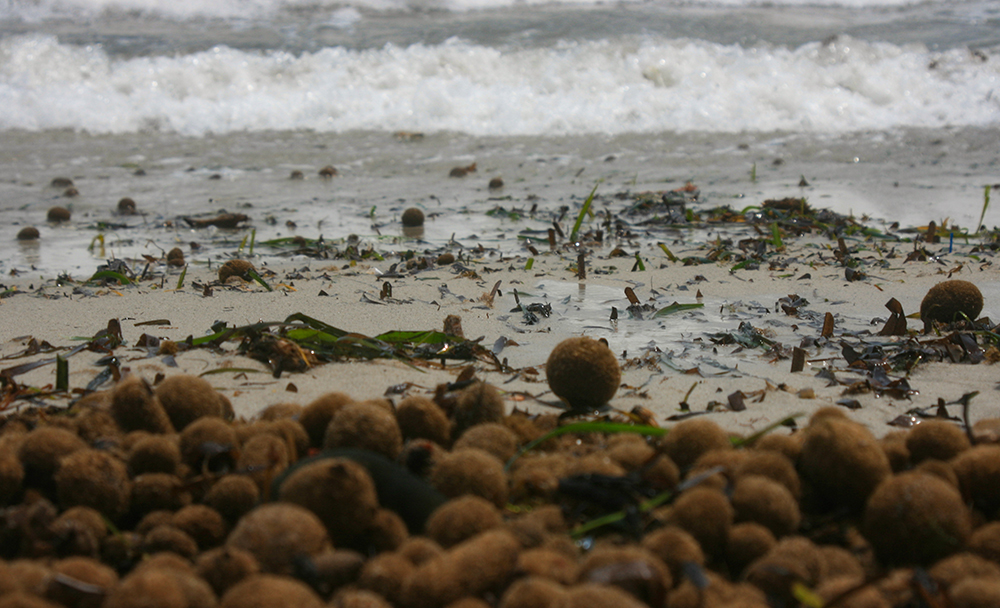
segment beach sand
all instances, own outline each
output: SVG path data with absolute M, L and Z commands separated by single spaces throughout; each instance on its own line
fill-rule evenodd
M 266 406 L 281 402 L 306 404 L 327 391 L 342 391 L 359 399 L 432 393 L 437 384 L 452 381 L 466 364 L 475 365 L 476 375 L 505 391 L 508 410 L 551 411 L 559 403 L 546 384 L 544 364 L 552 348 L 566 338 L 583 335 L 607 339 L 623 368 L 622 384 L 610 406 L 625 413 L 638 406 L 651 411 L 660 425 L 681 412 L 684 400 L 695 413 L 711 409 L 710 417 L 733 432 L 750 433 L 794 413 L 806 414 L 826 405 L 852 405 L 850 415 L 880 436 L 895 428 L 887 424 L 911 409 L 955 401 L 967 392 L 979 391 L 971 409 L 972 420 L 1000 415 L 995 394 L 995 368 L 989 363 L 922 360 L 909 373 L 888 369 L 891 380 L 908 379 L 910 391 L 874 390 L 863 385 L 871 373 L 849 367 L 840 346 L 847 343 L 860 352 L 865 345 L 931 342 L 935 335 L 876 336 L 890 314 L 885 304 L 894 297 L 907 315 L 916 312 L 928 288 L 950 277 L 977 283 L 986 298 L 982 315 L 996 318 L 1000 289 L 995 266 L 955 257 L 916 263 L 899 254 L 862 281 L 849 281 L 829 250 L 788 239 L 788 252 L 774 259 L 794 260 L 780 269 L 731 270 L 722 264 L 685 265 L 646 258 L 646 271 L 633 271 L 634 257 L 610 258 L 595 250 L 588 259 L 589 274 L 584 280 L 574 276 L 575 257 L 570 250 L 540 253 L 527 271 L 525 258 L 465 257 L 459 263 L 383 278 L 392 261 L 350 264 L 319 261 L 259 267 L 273 292 L 252 281 L 219 285 L 216 268 L 190 267 L 179 290 L 177 273 L 131 285 L 58 284 L 53 280 L 7 277 L 8 296 L 0 301 L 5 326 L 2 347 L 4 369 L 54 357 L 58 351 L 16 359 L 32 338 L 66 350 L 104 330 L 112 318 L 120 322 L 124 343 L 113 351 L 123 371 L 147 378 L 182 373 L 203 375 L 232 401 L 238 416 L 251 419 Z M 420 363 L 382 359 L 321 362 L 303 372 L 285 372 L 276 378 L 267 364 L 238 354 L 239 339 L 213 348 L 192 348 L 167 358 L 137 344 L 143 334 L 177 342 L 209 334 L 216 321 L 231 327 L 282 320 L 298 312 L 347 331 L 370 336 L 392 331 L 441 331 L 446 316 L 460 316 L 465 337 L 496 353 L 496 359 Z M 104 369 L 96 363 L 108 353 L 83 351 L 69 358 L 69 387 L 77 392 L 34 402 L 68 403 Z M 735 333 L 746 320 L 780 346 L 749 348 L 712 338 L 710 334 Z M 56 382 L 54 363 L 13 377 L 20 386 L 44 388 Z M 530 326 L 515 308 L 515 289 L 522 304 L 551 305 L 551 315 Z M 651 312 L 674 303 L 703 303 L 705 307 L 656 319 Z M 791 373 L 790 350 L 804 342 L 807 362 L 802 371 Z M 627 287 L 648 307 L 641 320 L 628 313 Z M 813 345 L 827 311 L 835 317 L 833 337 Z M 791 315 L 781 310 L 779 300 L 794 294 L 808 301 Z M 730 411 L 728 397 L 739 390 L 746 395 L 744 411 Z M 380 298 L 385 283 L 391 284 L 391 298 Z M 910 330 L 922 329 L 919 319 L 908 319 Z M 18 399 L 7 406 L 16 409 L 29 405 Z M 841 382 L 833 382 L 819 371 L 832 372 Z M 618 321 L 610 321 L 612 306 L 618 310 Z M 475 276 L 462 276 L 462 269 L 475 270 Z

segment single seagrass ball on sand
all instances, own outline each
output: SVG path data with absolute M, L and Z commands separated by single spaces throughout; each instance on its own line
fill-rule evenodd
M 405 227 L 416 227 L 423 226 L 425 217 L 423 212 L 419 208 L 411 207 L 404 211 L 401 217 L 402 225 Z
M 982 310 L 984 301 L 980 291 L 972 282 L 961 280 L 948 280 L 933 286 L 925 296 L 921 303 L 920 310 L 921 319 L 926 323 L 933 321 L 948 323 L 961 319 L 963 315 L 971 320 L 975 320 Z
M 37 228 L 33 226 L 28 226 L 21 229 L 17 234 L 17 240 L 25 241 L 36 240 L 41 236 Z
M 546 364 L 546 371 L 549 385 L 553 392 L 567 402 L 575 410 L 598 409 L 607 403 L 615 394 L 621 382 L 621 371 L 615 355 L 605 343 L 586 337 L 565 339 L 552 350 Z
M 247 273 L 254 268 L 252 264 L 245 260 L 233 259 L 228 261 L 219 268 L 219 281 L 224 284 L 232 277 L 246 278 Z

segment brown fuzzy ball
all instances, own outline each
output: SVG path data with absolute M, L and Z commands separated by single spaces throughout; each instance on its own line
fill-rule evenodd
M 134 200 L 129 197 L 123 197 L 118 202 L 116 206 L 117 213 L 120 215 L 134 215 L 137 210 L 137 206 Z
M 256 558 L 250 552 L 231 546 L 222 546 L 205 552 L 199 555 L 195 561 L 196 573 L 209 584 L 217 595 L 221 596 L 230 588 L 244 579 L 260 572 L 260 565 Z
M 189 574 L 172 569 L 147 567 L 135 570 L 122 580 L 120 584 L 112 589 L 103 603 L 101 608 L 144 608 L 150 606 L 161 608 L 186 608 L 191 606 L 188 586 L 193 586 L 198 579 Z M 214 599 L 214 595 L 206 583 L 202 582 L 211 598 Z
M 517 460 L 511 474 L 510 485 L 510 494 L 512 499 L 517 502 L 529 499 L 544 499 L 551 498 L 557 491 L 560 479 L 568 475 L 570 460 L 568 455 L 561 453 L 544 453 L 530 454 Z
M 228 532 L 228 525 L 220 513 L 216 510 L 206 505 L 200 504 L 195 504 L 184 507 L 172 514 L 170 524 L 183 531 L 196 541 L 200 550 L 204 551 L 219 546 L 225 539 Z
M 484 382 L 476 382 L 458 393 L 456 401 L 450 415 L 453 424 L 452 431 L 452 438 L 457 439 L 468 429 L 480 424 L 503 421 L 505 410 L 503 399 L 498 390 L 493 386 Z
M 517 437 L 508 427 L 499 423 L 483 423 L 470 428 L 455 441 L 452 449 L 457 450 L 468 448 L 477 448 L 490 453 L 506 463 L 518 450 Z
M 275 435 L 266 433 L 252 436 L 244 445 L 237 462 L 237 470 L 244 471 L 249 471 L 249 476 L 258 486 L 262 494 L 266 494 L 269 490 L 272 480 L 289 466 L 288 448 L 285 442 Z
M 400 515 L 390 509 L 381 508 L 377 511 L 373 522 L 365 531 L 365 540 L 368 551 L 379 552 L 393 551 L 398 547 L 409 537 L 409 532 L 406 524 Z
M 71 218 L 71 213 L 69 209 L 59 206 L 48 208 L 47 215 L 47 221 L 57 223 L 69 221 Z
M 0 608 L 62 608 L 62 605 L 51 602 L 38 596 L 18 591 L 10 594 L 0 597 Z
M 424 222 L 424 213 L 418 208 L 412 207 L 406 209 L 402 214 L 401 219 L 403 227 L 416 227 L 423 226 Z
M 265 421 L 272 421 L 287 418 L 297 419 L 303 411 L 305 407 L 296 403 L 286 402 L 282 402 L 266 406 L 258 415 L 258 420 Z
M 223 405 L 219 395 L 209 382 L 197 376 L 184 374 L 180 374 L 167 377 L 156 386 L 155 393 L 171 421 L 175 429 L 179 432 L 196 420 L 204 416 L 223 417 Z
M 312 564 L 312 571 L 315 576 L 313 586 L 322 596 L 327 597 L 338 590 L 353 583 L 357 580 L 366 561 L 366 557 L 357 552 L 349 550 L 329 550 L 315 557 Z
M 535 576 L 545 578 L 566 585 L 571 585 L 578 579 L 580 567 L 576 559 L 561 552 L 548 548 L 541 547 L 522 551 L 519 555 L 516 570 L 519 575 Z
M 166 253 L 166 262 L 168 266 L 181 267 L 186 264 L 185 258 L 183 250 L 177 247 L 174 247 Z
M 586 337 L 564 339 L 553 349 L 546 362 L 546 372 L 549 386 L 554 393 L 568 403 L 573 410 L 595 410 L 600 408 L 613 398 L 621 382 L 621 372 L 617 359 L 605 343 Z
M 721 492 L 709 488 L 695 487 L 682 493 L 673 504 L 669 514 L 669 521 L 690 533 L 699 543 L 707 556 L 720 556 L 726 545 L 729 530 L 733 523 L 734 511 L 728 499 Z
M 152 387 L 143 379 L 137 376 L 129 376 L 119 382 L 112 392 L 111 411 L 118 425 L 125 431 L 143 430 L 153 433 L 174 433 L 174 428 L 162 405 L 156 397 Z
M 732 526 L 725 551 L 725 561 L 734 575 L 742 573 L 748 565 L 768 553 L 776 544 L 776 539 L 773 533 L 763 525 L 753 522 L 744 522 Z
M 965 542 L 972 530 L 971 515 L 957 490 L 936 476 L 917 473 L 904 473 L 885 480 L 870 497 L 864 515 L 865 534 L 883 563 L 927 565 L 958 550 Z
M 562 585 L 547 578 L 530 576 L 518 579 L 509 586 L 504 593 L 499 604 L 499 608 L 562 608 L 566 601 L 566 588 Z
M 134 443 L 129 451 L 127 463 L 129 471 L 133 476 L 148 473 L 175 473 L 181 460 L 181 456 L 179 444 L 179 436 L 175 434 L 169 435 L 149 435 Z
M 968 437 L 961 428 L 950 422 L 939 420 L 926 420 L 909 431 L 906 435 L 906 443 L 913 464 L 918 464 L 926 459 L 949 460 L 971 447 Z
M 322 608 L 324 604 L 321 598 L 306 584 L 290 577 L 271 574 L 258 574 L 249 576 L 230 588 L 223 596 L 219 604 L 219 608 Z
M 995 578 L 967 578 L 949 589 L 948 596 L 954 608 L 994 608 L 1000 604 L 1000 582 Z
M 958 478 L 962 496 L 967 500 L 971 500 L 974 506 L 985 513 L 995 513 L 1000 506 L 1000 445 L 978 445 L 960 453 L 950 462 Z
M 197 555 L 198 551 L 197 543 L 190 535 L 171 525 L 159 525 L 152 528 L 143 538 L 143 548 L 145 553 L 150 554 L 161 552 L 169 552 L 191 560 Z
M 667 526 L 654 531 L 644 536 L 641 542 L 642 546 L 661 559 L 670 570 L 674 580 L 679 581 L 684 578 L 683 569 L 685 563 L 692 563 L 704 567 L 706 559 L 701 547 L 696 539 L 689 533 L 677 526 Z
M 253 265 L 249 261 L 238 259 L 231 259 L 226 262 L 219 268 L 218 277 L 220 283 L 227 283 L 231 278 L 235 277 L 245 281 L 250 279 L 247 274 L 250 270 L 255 270 Z
M 330 540 L 322 521 L 312 512 L 297 505 L 288 503 L 269 503 L 256 508 L 241 519 L 230 534 L 225 545 L 244 550 L 252 554 L 258 561 L 263 572 L 282 574 L 291 574 L 298 555 L 315 556 L 330 548 Z
M 995 579 L 1000 579 L 1000 565 L 972 553 L 962 551 L 940 560 L 927 570 L 928 575 L 938 584 L 948 588 L 967 578 L 989 577 Z
M 428 520 L 426 526 L 426 533 L 442 547 L 449 548 L 487 530 L 500 526 L 503 521 L 502 514 L 495 504 L 479 496 L 466 495 L 452 499 L 436 509 Z
M 364 530 L 373 524 L 379 505 L 374 484 L 367 470 L 361 465 L 351 460 L 339 458 L 321 460 L 302 466 L 290 474 L 281 485 L 279 499 L 296 504 L 313 512 L 320 518 L 336 546 L 353 547 L 355 543 L 360 541 Z
M 778 538 L 792 533 L 798 529 L 801 519 L 801 515 L 798 503 L 788 488 L 770 478 L 759 475 L 746 475 L 738 479 L 732 493 L 731 500 L 735 513 L 735 522 L 751 521 L 764 525 Z
M 183 481 L 175 475 L 160 473 L 151 473 L 138 476 L 133 479 L 131 498 L 131 517 L 136 520 L 153 511 L 160 510 L 176 511 L 191 502 L 190 492 L 185 489 Z
M 788 603 L 793 596 L 793 584 L 797 582 L 813 587 L 825 576 L 825 563 L 817 545 L 803 537 L 787 537 L 779 542 L 765 555 L 751 564 L 747 569 L 744 577 L 748 582 L 762 590 L 770 597 L 776 598 L 776 602 Z
M 501 461 L 493 455 L 479 449 L 465 449 L 442 455 L 433 465 L 429 480 L 446 497 L 453 498 L 467 494 L 479 496 L 491 502 L 499 508 L 505 507 L 508 497 L 508 481 Z
M 25 476 L 25 469 L 17 455 L 13 449 L 0 450 L 0 507 L 5 506 L 12 503 L 20 493 Z
M 361 589 L 355 589 L 347 588 L 337 593 L 329 605 L 333 608 L 392 608 L 392 605 L 387 602 L 383 597 L 373 592 Z
M 801 452 L 802 442 L 802 436 L 800 432 L 793 435 L 785 435 L 772 433 L 760 438 L 753 443 L 753 449 L 756 451 L 771 451 L 779 453 L 783 455 L 794 464 L 797 464 Z
M 92 558 L 84 557 L 69 557 L 52 563 L 53 571 L 59 575 L 51 580 L 46 591 L 47 598 L 64 606 L 72 608 L 98 608 L 105 594 L 118 583 L 118 575 L 113 569 Z M 93 587 L 84 589 L 84 585 Z
M 414 564 L 404 557 L 396 553 L 383 553 L 369 560 L 363 565 L 357 581 L 359 587 L 376 593 L 394 605 L 399 605 L 402 598 L 402 591 L 406 580 L 416 568 Z
M 667 592 L 674 586 L 670 570 L 651 552 L 642 547 L 630 547 L 606 547 L 593 550 L 581 564 L 577 583 L 616 586 L 629 593 L 649 606 L 662 606 Z
M 396 413 L 396 419 L 404 440 L 415 439 L 426 439 L 445 446 L 450 442 L 451 426 L 446 414 L 433 400 L 422 396 L 410 396 L 399 403 Z
M 20 241 L 29 241 L 36 240 L 40 238 L 40 232 L 36 227 L 32 226 L 27 226 L 20 229 L 16 235 L 16 239 Z
M 182 462 L 196 471 L 217 471 L 234 470 L 236 463 L 235 453 L 239 445 L 237 434 L 233 427 L 220 418 L 214 417 L 203 417 L 188 425 L 180 435 L 180 446 Z
M 119 441 L 123 432 L 114 419 L 109 408 L 111 401 L 110 391 L 104 391 L 98 394 L 105 396 L 93 399 L 94 406 L 84 405 L 79 402 L 73 408 L 81 410 L 75 421 L 75 425 L 78 435 L 88 443 L 92 445 L 96 442 L 110 443 Z
M 89 448 L 74 452 L 63 459 L 55 478 L 59 502 L 63 509 L 75 506 L 85 506 L 93 508 L 100 512 L 113 522 L 128 511 L 131 489 L 127 469 L 124 463 L 106 452 Z
M 290 463 L 296 461 L 307 454 L 310 448 L 310 439 L 304 428 L 297 421 L 290 418 L 279 418 L 271 421 L 258 421 L 248 426 L 241 427 L 238 433 L 241 439 L 241 443 L 245 444 L 249 439 L 258 434 L 270 434 L 279 438 L 285 442 Z
M 887 456 L 871 433 L 864 427 L 849 420 L 831 416 L 816 419 L 804 430 L 805 436 L 799 466 L 803 479 L 812 485 L 819 497 L 826 500 L 828 505 L 841 505 L 860 511 L 868 497 L 879 483 L 891 474 L 891 469 Z
M 420 565 L 406 581 L 402 593 L 402 605 L 408 608 L 428 608 L 444 606 L 465 596 L 477 597 L 489 592 L 498 592 L 509 579 L 516 565 L 520 545 L 514 537 L 505 531 L 491 530 L 459 544 L 447 552 Z
M 69 507 L 61 513 L 53 523 L 53 529 L 58 529 L 61 527 L 75 527 L 84 528 L 90 531 L 98 542 L 102 541 L 108 534 L 107 524 L 103 514 L 95 509 L 83 506 Z
M 675 424 L 661 441 L 662 449 L 670 458 L 683 471 L 691 467 L 702 454 L 715 449 L 732 449 L 732 445 L 726 433 L 713 421 L 701 418 L 693 418 Z
M 346 394 L 339 392 L 330 392 L 322 395 L 311 402 L 305 407 L 299 417 L 299 423 L 304 427 L 309 437 L 311 447 L 318 449 L 322 448 L 327 427 L 334 414 L 345 405 L 354 402 L 353 398 Z
M 223 477 L 214 483 L 212 487 L 204 496 L 204 503 L 217 511 L 232 525 L 257 505 L 260 495 L 260 491 L 256 483 L 248 477 L 236 474 L 231 474 Z
M 928 323 L 932 321 L 947 323 L 960 319 L 963 315 L 971 320 L 975 320 L 983 309 L 983 297 L 977 286 L 970 282 L 962 280 L 948 280 L 933 286 L 927 293 L 921 302 L 920 311 L 921 319 Z
M 734 477 L 738 479 L 748 475 L 761 475 L 769 478 L 785 486 L 796 500 L 801 496 L 801 482 L 792 461 L 781 453 L 775 451 L 755 449 L 747 453 L 746 458 L 735 468 Z
M 379 453 L 394 461 L 402 449 L 402 436 L 394 414 L 382 407 L 371 403 L 362 402 L 347 405 L 339 409 L 332 417 L 325 433 L 323 444 L 324 449 L 344 448 L 344 447 L 364 449 Z
M 968 550 L 980 556 L 998 563 L 1000 563 L 1000 522 L 994 521 L 980 526 L 974 530 L 968 541 L 967 546 Z
M 406 540 L 396 551 L 405 557 L 415 565 L 419 565 L 445 552 L 442 547 L 434 541 L 425 536 L 414 536 Z
M 54 476 L 58 469 L 63 458 L 77 451 L 88 448 L 86 443 L 75 434 L 64 429 L 54 427 L 42 426 L 28 433 L 21 442 L 18 451 L 18 455 L 24 471 L 24 485 L 40 487 L 44 489 L 52 487 L 54 483 Z
M 565 604 L 566 608 L 645 608 L 649 605 L 641 601 L 628 592 L 616 586 L 590 583 L 586 583 L 567 589 Z

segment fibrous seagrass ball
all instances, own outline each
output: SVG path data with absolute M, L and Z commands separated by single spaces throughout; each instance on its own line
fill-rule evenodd
M 910 459 L 913 464 L 918 464 L 926 459 L 949 460 L 971 446 L 968 436 L 960 427 L 950 422 L 942 420 L 926 420 L 909 431 L 906 435 L 906 444 L 910 454 Z
M 132 488 L 130 506 L 130 512 L 133 518 L 137 520 L 152 511 L 163 510 L 175 511 L 190 503 L 192 498 L 183 481 L 175 475 L 163 473 L 149 473 L 135 477 L 132 481 Z
M 444 548 L 449 548 L 482 532 L 500 526 L 503 521 L 502 514 L 493 503 L 479 496 L 466 495 L 452 499 L 436 509 L 428 520 L 426 526 L 426 533 Z
M 306 431 L 309 437 L 311 448 L 322 448 L 327 427 L 334 414 L 345 405 L 355 402 L 353 398 L 344 393 L 335 391 L 326 393 L 316 398 L 305 407 L 299 416 L 299 422 Z
M 466 448 L 478 448 L 490 453 L 506 463 L 518 450 L 518 439 L 515 433 L 506 426 L 500 423 L 484 423 L 471 427 L 456 440 L 453 446 L 454 450 Z
M 617 359 L 606 344 L 588 337 L 578 337 L 564 340 L 553 349 L 546 362 L 546 372 L 549 386 L 554 393 L 568 403 L 573 410 L 596 410 L 605 405 L 615 394 L 621 382 L 621 372 Z
M 221 596 L 230 588 L 244 579 L 260 572 L 260 565 L 256 558 L 249 552 L 233 546 L 222 546 L 205 552 L 198 556 L 195 561 L 196 573 L 210 585 L 217 595 Z
M 356 583 L 358 587 L 377 593 L 394 605 L 400 605 L 402 589 L 405 581 L 415 570 L 414 564 L 398 553 L 383 553 L 368 560 L 363 566 L 360 572 Z
M 411 608 L 431 608 L 445 605 L 467 596 L 480 596 L 489 592 L 498 593 L 509 580 L 516 566 L 520 545 L 514 536 L 504 530 L 490 530 L 460 544 L 420 565 L 406 581 L 402 590 L 402 604 Z
M 879 558 L 886 564 L 905 564 L 928 565 L 954 552 L 964 545 L 972 530 L 971 514 L 958 491 L 948 483 L 936 476 L 914 472 L 897 475 L 882 482 L 868 500 L 864 515 L 865 534 Z
M 62 509 L 77 506 L 84 506 L 94 508 L 113 522 L 128 511 L 131 488 L 126 466 L 122 461 L 105 451 L 88 448 L 71 453 L 63 459 L 55 476 L 58 498 Z
M 736 522 L 752 521 L 764 525 L 778 538 L 792 533 L 798 529 L 801 519 L 801 515 L 798 503 L 788 488 L 770 478 L 759 475 L 745 475 L 738 479 L 732 492 L 731 501 L 734 509 Z
M 232 426 L 219 417 L 203 417 L 188 425 L 180 435 L 180 450 L 183 463 L 197 471 L 206 470 L 216 472 L 234 470 L 236 462 L 235 452 L 239 445 L 236 432 Z
M 458 392 L 457 397 L 449 414 L 452 421 L 452 439 L 457 439 L 468 429 L 477 425 L 492 422 L 502 422 L 505 412 L 503 398 L 495 387 L 482 381 L 478 381 Z
M 124 197 L 118 201 L 116 208 L 118 215 L 134 215 L 137 211 L 137 206 L 135 201 L 129 197 Z
M 447 445 L 450 440 L 451 426 L 446 414 L 437 403 L 426 397 L 415 395 L 406 398 L 399 403 L 396 410 L 397 423 L 404 439 L 427 439 L 441 445 Z
M 961 581 L 949 588 L 948 596 L 954 608 L 991 608 L 1000 605 L 1000 581 L 993 577 L 980 577 L 974 578 L 970 577 Z
M 166 253 L 166 261 L 168 266 L 181 267 L 185 265 L 185 259 L 183 250 L 178 247 L 174 247 Z
M 36 240 L 40 238 L 40 234 L 37 228 L 33 226 L 26 226 L 18 231 L 16 238 L 21 241 L 29 241 Z
M 674 503 L 669 513 L 668 521 L 680 527 L 692 535 L 699 543 L 707 556 L 721 555 L 726 545 L 728 534 L 734 518 L 734 511 L 728 499 L 722 492 L 710 488 L 697 486 L 682 493 Z
M 674 580 L 679 581 L 684 578 L 683 569 L 685 563 L 690 563 L 700 566 L 705 566 L 705 556 L 698 541 L 689 533 L 677 526 L 667 526 L 648 533 L 642 539 L 641 545 L 661 559 L 671 571 Z
M 401 216 L 402 225 L 405 227 L 416 227 L 423 226 L 425 217 L 423 212 L 418 208 L 412 207 L 406 209 Z
M 270 574 L 256 574 L 248 577 L 230 588 L 223 596 L 219 604 L 219 608 L 273 608 L 277 607 L 314 608 L 322 608 L 324 604 L 321 598 L 306 584 L 294 578 Z
M 178 584 L 176 571 L 162 568 L 149 568 L 135 571 L 128 575 L 116 586 L 110 590 L 102 606 L 106 608 L 139 608 L 143 606 L 155 606 L 159 608 L 186 608 L 189 604 L 183 588 Z
M 950 461 L 958 478 L 961 492 L 964 498 L 985 513 L 995 513 L 1000 507 L 1000 445 L 978 445 L 962 452 Z
M 175 554 L 189 560 L 193 559 L 198 554 L 198 547 L 196 541 L 183 531 L 171 525 L 164 524 L 155 526 L 146 533 L 143 538 L 143 549 L 145 553 L 150 554 L 165 552 Z
M 402 435 L 394 414 L 385 408 L 370 402 L 360 402 L 347 405 L 339 409 L 332 417 L 324 435 L 323 449 L 346 448 L 359 448 L 379 453 L 390 459 L 396 459 L 402 448 Z
M 971 320 L 975 320 L 983 309 L 983 297 L 977 286 L 969 281 L 959 280 L 948 280 L 933 286 L 927 293 L 921 303 L 920 310 L 921 319 L 926 322 L 935 321 L 943 323 L 949 323 L 966 317 Z
M 236 474 L 229 474 L 216 481 L 204 497 L 204 503 L 219 512 L 230 524 L 234 524 L 257 504 L 260 494 L 260 490 L 255 482 L 247 476 Z
M 503 463 L 496 457 L 482 450 L 471 448 L 456 451 L 442 455 L 433 464 L 429 480 L 434 487 L 447 497 L 453 498 L 467 494 L 479 496 L 491 502 L 500 509 L 506 504 L 508 497 L 508 480 L 503 468 Z
M 220 513 L 212 507 L 202 504 L 192 504 L 182 508 L 172 515 L 170 524 L 186 533 L 197 542 L 199 549 L 203 551 L 216 547 L 224 541 L 229 530 L 226 522 Z
M 776 544 L 776 539 L 773 533 L 766 527 L 755 522 L 745 522 L 732 525 L 724 554 L 726 562 L 732 573 L 739 574 L 751 563 L 768 553 Z
M 662 606 L 667 592 L 673 585 L 672 574 L 665 564 L 655 555 L 647 549 L 638 546 L 618 547 L 605 547 L 593 549 L 582 562 L 577 582 L 581 584 L 596 584 L 614 586 L 628 592 L 649 606 Z
M 56 206 L 50 208 L 47 212 L 47 220 L 54 223 L 69 221 L 71 218 L 71 213 L 69 209 L 60 206 Z
M 129 451 L 127 465 L 132 476 L 155 472 L 164 473 L 175 473 L 181 460 L 179 438 L 176 434 L 162 435 L 146 435 L 134 443 Z
M 660 442 L 663 450 L 678 467 L 683 471 L 691 467 L 702 454 L 718 449 L 732 450 L 732 445 L 725 431 L 715 422 L 702 418 L 693 418 L 676 423 Z
M 249 261 L 238 259 L 230 259 L 219 268 L 218 275 L 220 283 L 226 283 L 231 277 L 237 277 L 244 280 L 248 279 L 247 273 L 255 268 Z
M 86 443 L 74 433 L 61 428 L 46 426 L 41 426 L 28 433 L 21 442 L 18 451 L 18 455 L 24 470 L 24 484 L 46 488 L 51 487 L 54 481 L 54 476 L 63 458 L 76 451 L 87 448 Z
M 199 418 L 208 416 L 221 418 L 223 414 L 223 405 L 219 395 L 209 382 L 197 376 L 185 374 L 178 374 L 167 377 L 156 386 L 155 393 L 161 404 L 169 417 L 175 429 L 179 432 Z
M 124 378 L 116 385 L 112 394 L 111 411 L 118 425 L 125 431 L 143 430 L 153 433 L 170 433 L 175 432 L 173 426 L 162 405 L 156 397 L 152 387 L 143 379 L 135 375 Z
M 262 433 L 251 437 L 244 444 L 237 461 L 237 470 L 244 471 L 249 471 L 249 477 L 255 481 L 262 493 L 266 493 L 273 478 L 288 467 L 289 459 L 287 444 L 278 437 L 269 433 Z
M 106 593 L 118 583 L 119 577 L 113 569 L 92 558 L 79 556 L 73 556 L 53 562 L 52 568 L 59 576 L 49 583 L 46 593 L 47 598 L 61 605 L 73 608 L 97 608 Z
M 805 437 L 799 462 L 799 469 L 803 478 L 828 505 L 839 505 L 860 510 L 876 486 L 892 473 L 888 458 L 870 431 L 863 426 L 845 418 L 826 416 L 818 419 L 814 418 L 804 432 Z
M 364 532 L 374 521 L 379 505 L 374 483 L 368 471 L 361 464 L 345 458 L 327 458 L 301 466 L 287 477 L 281 485 L 279 496 L 280 500 L 290 502 L 310 510 L 320 518 L 336 547 L 352 547 L 361 540 Z
M 284 502 L 262 504 L 241 519 L 227 538 L 226 545 L 247 551 L 257 559 L 263 572 L 282 574 L 291 574 L 299 555 L 314 556 L 330 548 L 330 540 L 322 521 L 312 512 L 298 505 Z

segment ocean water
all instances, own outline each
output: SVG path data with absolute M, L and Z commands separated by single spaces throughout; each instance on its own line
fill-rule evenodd
M 541 209 L 538 226 L 548 225 L 561 207 L 578 205 L 598 180 L 602 193 L 670 189 L 693 179 L 712 204 L 746 205 L 768 196 L 804 195 L 824 206 L 916 224 L 945 219 L 975 229 L 985 185 L 1000 182 L 1000 6 L 991 1 L 803 0 L 684 2 L 540 2 L 532 0 L 219 0 L 7 0 L 0 5 L 0 243 L 0 273 L 18 269 L 85 274 L 108 256 L 158 255 L 175 244 L 208 243 L 200 255 L 217 257 L 248 233 L 189 231 L 181 217 L 223 211 L 246 213 L 261 240 L 294 234 L 335 239 L 354 233 L 386 247 L 414 247 L 392 241 L 401 208 L 417 205 L 434 217 L 418 247 L 482 241 L 517 252 L 513 231 L 524 227 L 482 212 L 498 207 Z M 75 217 L 70 225 L 45 225 L 44 211 L 55 204 L 70 205 Z M 116 218 L 110 211 L 123 195 L 135 198 L 143 216 Z M 81 195 L 70 199 L 47 184 L 57 176 L 72 177 Z M 43 238 L 36 243 L 12 245 L 17 229 L 38 224 Z M 475 162 L 480 170 L 463 180 L 448 180 L 449 168 Z M 338 166 L 339 176 L 330 182 L 315 175 L 326 164 Z M 493 175 L 507 182 L 501 194 L 485 188 Z M 299 184 L 287 180 L 294 169 L 307 176 Z M 100 233 L 107 248 L 88 247 Z

